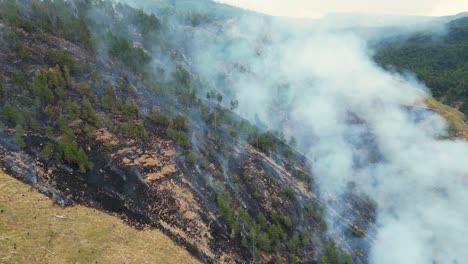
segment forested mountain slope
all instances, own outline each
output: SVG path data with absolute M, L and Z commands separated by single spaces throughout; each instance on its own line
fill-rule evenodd
M 272 132 L 260 129 L 234 114 L 226 105 L 233 109 L 238 105 L 233 97 L 229 103 L 218 90 L 210 91 L 205 97 L 203 82 L 190 72 L 190 60 L 184 50 L 186 34 L 201 23 L 193 20 L 188 24 L 171 19 L 178 14 L 158 17 L 125 5 L 102 1 L 24 1 L 2 0 L 0 4 L 0 114 L 2 126 L 0 138 L 0 163 L 7 173 L 30 183 L 62 206 L 81 204 L 117 215 L 134 227 L 160 229 L 204 262 L 314 262 L 328 258 L 330 263 L 349 263 L 348 254 L 357 259 L 365 259 L 363 243 L 342 251 L 325 232 L 324 204 L 314 190 L 314 183 L 309 171 L 310 162 Z M 352 202 L 367 212 L 364 218 L 352 206 L 341 224 L 350 230 L 346 236 L 362 238 L 373 217 L 373 209 L 368 201 L 356 197 Z M 0 247 L 5 250 L 12 245 L 0 240 Z M 84 253 L 89 261 L 95 260 L 90 252 Z
M 252 65 L 269 52 L 268 47 L 273 41 L 291 39 L 288 28 L 281 34 L 275 34 L 284 21 L 209 1 L 144 1 L 133 4 L 137 7 L 145 6 L 145 11 L 117 2 L 78 0 L 72 1 L 0 0 L 0 164 L 5 172 L 30 184 L 62 206 L 82 205 L 115 215 L 134 228 L 160 230 L 205 263 L 319 263 L 323 264 L 366 263 L 377 232 L 376 217 L 377 204 L 350 182 L 344 188 L 344 194 L 339 196 L 319 190 L 311 172 L 317 161 L 297 151 L 297 141 L 255 119 L 255 124 L 237 114 L 243 111 L 231 85 L 247 75 L 249 81 L 265 81 Z M 375 57 L 383 65 L 394 65 L 400 69 L 414 65 L 414 72 L 427 82 L 439 71 L 439 61 L 429 61 L 426 69 L 410 56 L 418 53 L 413 50 L 404 59 L 403 46 L 424 45 L 416 37 L 405 42 L 395 41 L 385 45 Z M 346 125 L 362 132 L 363 140 L 355 140 L 365 154 L 356 167 L 382 160 L 366 121 L 354 112 L 344 111 Z M 276 93 L 270 113 L 279 126 L 287 124 L 289 107 L 295 102 L 286 95 L 291 84 L 278 72 L 280 82 L 266 82 Z M 431 41 L 425 54 L 436 48 L 444 58 L 445 45 L 453 45 L 454 57 L 450 67 L 463 69 L 464 62 L 456 55 L 464 46 L 464 25 L 453 22 L 451 32 L 442 40 Z M 436 95 L 456 105 L 463 100 L 466 88 L 457 76 L 427 84 Z M 461 118 L 457 112 L 431 101 L 433 109 L 415 109 L 411 106 L 396 105 L 406 112 L 416 111 L 424 117 L 434 117 L 434 109 L 456 117 L 458 127 Z M 223 55 L 212 60 L 209 68 L 203 68 L 193 46 L 209 53 L 213 44 Z M 247 20 L 260 34 L 249 34 L 239 25 Z M 86 250 L 82 259 L 92 262 L 98 259 Z M 446 83 L 454 81 L 454 90 L 444 90 Z M 311 137 L 307 144 L 313 147 L 320 142 Z M 327 224 L 326 215 L 334 217 L 333 225 Z M 0 240 L 0 248 L 12 247 Z M 225 33 L 226 29 L 232 29 L 232 36 Z
M 447 32 L 442 34 L 426 33 L 422 32 L 415 35 L 411 35 L 404 38 L 394 38 L 378 45 L 375 57 L 376 61 L 387 68 L 403 72 L 408 71 L 415 74 L 420 80 L 424 82 L 431 91 L 434 97 L 444 103 L 456 108 L 468 115 L 468 17 L 463 17 L 453 20 L 447 24 Z

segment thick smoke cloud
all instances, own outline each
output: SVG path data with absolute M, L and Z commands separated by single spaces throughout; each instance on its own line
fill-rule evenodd
M 370 263 L 424 264 L 429 263 L 463 263 L 468 257 L 468 239 L 464 237 L 467 231 L 468 213 L 465 206 L 468 199 L 468 143 L 458 140 L 440 140 L 440 136 L 447 135 L 447 127 L 443 119 L 432 113 L 412 107 L 421 106 L 428 91 L 426 87 L 410 76 L 403 76 L 383 70 L 374 63 L 365 41 L 353 34 L 344 31 L 318 28 L 295 30 L 293 26 L 259 18 L 245 18 L 234 22 L 217 38 L 207 27 L 196 33 L 191 52 L 194 56 L 194 65 L 203 78 L 227 94 L 237 98 L 240 104 L 238 112 L 245 117 L 297 138 L 298 148 L 312 160 L 312 171 L 323 197 L 341 197 L 346 191 L 351 181 L 359 192 L 368 196 L 376 202 L 378 210 L 376 240 L 370 251 Z M 220 74 L 226 76 L 227 81 L 219 83 Z
M 272 15 L 294 17 L 319 17 L 331 13 L 373 13 L 386 14 L 409 15 L 422 15 L 426 16 L 443 15 L 450 15 L 464 11 L 468 11 L 468 3 L 464 0 L 452 0 L 448 1 L 434 0 L 414 0 L 408 1 L 398 0 L 394 1 L 378 0 L 357 0 L 353 1 L 331 0 L 327 1 L 311 0 L 291 0 L 287 2 L 280 0 L 217 0 L 220 2 L 254 10 Z

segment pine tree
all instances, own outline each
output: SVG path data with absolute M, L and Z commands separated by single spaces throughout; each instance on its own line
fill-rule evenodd
M 33 94 L 40 100 L 41 104 L 45 105 L 49 103 L 53 103 L 54 97 L 52 90 L 49 88 L 47 78 L 47 76 L 42 70 L 41 73 L 33 78 L 32 82 L 32 86 Z
M 25 147 L 24 135 L 25 131 L 24 132 L 23 128 L 19 125 L 16 126 L 15 135 L 15 142 L 21 147 Z
M 65 103 L 65 110 L 67 114 L 71 119 L 75 119 L 79 117 L 80 114 L 80 110 L 78 106 L 74 101 L 69 98 Z
M 49 72 L 48 76 L 49 86 L 55 89 L 56 94 L 60 97 L 64 97 L 65 95 L 65 81 L 62 75 L 62 73 L 59 65 L 57 65 Z
M 327 258 L 329 264 L 340 264 L 339 261 L 339 256 L 335 243 L 332 241 L 330 241 L 326 243 L 325 248 L 325 252 L 326 260 Z
M 106 86 L 104 95 L 101 100 L 102 106 L 107 110 L 109 110 L 113 112 L 115 111 L 114 103 L 115 99 L 115 94 L 113 86 L 110 83 Z
M 100 122 L 99 123 L 99 118 L 97 114 L 91 104 L 91 103 L 88 98 L 84 98 L 82 104 L 82 118 L 87 121 L 91 124 L 97 127 L 99 126 Z
M 328 264 L 328 262 L 326 258 L 327 257 L 323 257 L 319 260 L 318 264 Z
M 78 164 L 80 172 L 85 174 L 88 168 L 90 169 L 92 168 L 92 164 L 89 162 L 87 157 L 83 149 L 81 148 L 77 151 L 76 162 Z
M 9 102 L 6 102 L 2 109 L 0 113 L 3 118 L 8 122 L 10 122 L 14 125 L 18 124 L 20 120 L 20 114 L 19 110 L 15 107 Z
M 53 156 L 52 155 L 54 150 L 54 145 L 50 142 L 46 144 L 41 152 L 41 155 L 46 159 L 48 159 Z

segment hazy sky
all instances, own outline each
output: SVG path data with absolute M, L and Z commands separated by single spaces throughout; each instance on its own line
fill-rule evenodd
M 445 15 L 451 15 L 463 12 L 468 11 L 468 0 L 321 0 L 229 0 L 217 0 L 217 1 L 242 7 L 273 15 L 297 17 L 319 17 L 328 13 L 343 12 L 375 13 L 380 14 L 424 15 L 432 16 Z

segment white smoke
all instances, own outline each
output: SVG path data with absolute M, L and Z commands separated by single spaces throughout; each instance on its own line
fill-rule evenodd
M 376 242 L 370 251 L 370 263 L 424 264 L 429 263 L 462 263 L 468 259 L 468 240 L 465 236 L 468 230 L 468 211 L 465 206 L 468 199 L 468 143 L 458 140 L 438 140 L 439 136 L 448 133 L 443 118 L 435 118 L 429 127 L 416 122 L 414 116 L 405 106 L 421 104 L 428 90 L 412 78 L 385 71 L 374 63 L 366 43 L 357 36 L 343 31 L 315 28 L 298 32 L 284 24 L 269 24 L 259 20 L 246 18 L 225 31 L 223 35 L 232 38 L 227 43 L 215 38 L 207 39 L 205 34 L 200 33 L 200 43 L 193 42 L 194 64 L 206 79 L 214 78 L 216 73 L 225 71 L 233 81 L 229 87 L 217 87 L 234 93 L 240 103 L 238 113 L 252 120 L 256 117 L 273 129 L 279 129 L 289 136 L 294 136 L 298 139 L 299 147 L 313 162 L 312 173 L 322 192 L 338 197 L 343 194 L 348 183 L 353 181 L 360 191 L 375 200 L 378 210 Z M 226 70 L 228 64 L 236 59 L 248 69 L 243 71 Z M 278 86 L 287 83 L 286 92 L 278 93 Z M 350 115 L 356 115 L 361 121 L 350 121 Z M 284 114 L 275 109 L 283 106 Z
M 326 1 L 312 0 L 290 0 L 286 3 L 282 0 L 215 0 L 218 2 L 225 3 L 266 13 L 271 15 L 293 17 L 319 17 L 331 13 L 362 13 L 385 14 L 410 15 L 437 16 L 454 14 L 454 13 L 468 10 L 468 3 L 464 0 L 452 0 L 448 1 L 434 0 L 414 0 L 410 1 L 396 0 L 392 1 L 382 0 L 357 0 L 353 1 L 331 0 Z

